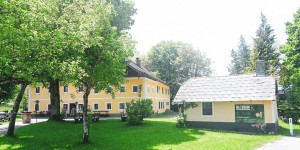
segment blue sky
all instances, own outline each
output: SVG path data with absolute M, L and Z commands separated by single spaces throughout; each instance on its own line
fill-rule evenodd
M 194 48 L 200 49 L 206 53 L 208 57 L 212 59 L 214 63 L 212 67 L 215 71 L 214 75 L 228 75 L 227 67 L 230 62 L 230 53 L 232 48 L 236 49 L 241 33 L 251 48 L 255 35 L 260 23 L 260 13 L 262 12 L 267 18 L 269 24 L 273 27 L 277 40 L 276 46 L 284 44 L 286 40 L 285 27 L 285 23 L 292 20 L 294 14 L 300 6 L 300 1 L 294 0 L 135 0 L 135 4 L 137 9 L 137 15 L 134 16 L 135 24 L 130 31 L 134 40 L 137 42 L 136 49 L 141 55 L 145 54 L 156 44 L 163 40 L 167 41 L 169 40 L 186 42 L 192 44 Z

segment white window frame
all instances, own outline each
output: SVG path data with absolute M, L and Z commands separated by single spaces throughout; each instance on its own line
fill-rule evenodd
M 69 86 L 67 85 L 68 86 L 63 86 L 63 93 L 68 93 L 69 91 Z M 67 92 L 65 92 L 65 87 L 67 87 Z
M 35 94 L 40 94 L 41 94 L 41 90 L 40 86 L 36 86 L 38 87 L 35 87 Z M 39 92 L 37 93 L 37 88 L 39 88 Z
M 120 105 L 118 107 L 120 108 L 118 109 L 122 111 L 126 109 L 126 103 L 124 102 L 119 102 L 118 104 Z M 121 109 L 120 106 L 121 103 L 125 104 L 124 105 L 124 109 Z
M 122 94 L 126 92 L 126 86 L 127 85 L 121 85 L 121 88 L 124 87 L 124 90 L 125 92 L 121 92 L 121 89 L 119 89 L 119 93 Z
M 135 84 L 136 85 L 132 85 L 132 93 L 138 93 L 139 89 L 139 86 Z M 135 92 L 133 91 L 133 87 L 136 86 L 137 87 L 137 91 Z
M 113 102 L 106 102 L 106 107 L 105 105 L 107 111 L 108 110 L 112 110 L 112 106 L 113 108 L 112 103 Z M 110 104 L 111 105 L 111 109 L 109 109 L 107 108 L 107 104 Z
M 78 86 L 78 93 L 83 93 L 84 91 L 84 89 L 83 85 L 81 85 L 80 86 Z M 81 86 L 82 86 L 82 91 L 80 91 L 80 87 Z
M 76 107 L 77 109 L 77 113 L 80 109 L 79 110 L 79 105 L 83 104 L 82 105 L 82 110 L 81 110 L 83 113 L 83 106 L 84 108 L 83 103 L 78 103 Z
M 93 110 L 96 111 L 101 110 L 99 109 L 100 107 L 99 102 L 95 102 L 94 104 L 93 102 Z M 98 104 L 98 109 L 95 109 L 95 104 Z
M 204 117 L 213 117 L 214 115 L 214 103 L 213 102 L 209 102 L 212 103 L 212 115 L 203 115 L 203 103 L 210 103 L 208 102 L 201 102 L 201 115 Z
M 96 88 L 94 88 L 93 91 L 94 95 L 98 95 L 100 93 L 99 89 L 98 92 L 96 92 Z

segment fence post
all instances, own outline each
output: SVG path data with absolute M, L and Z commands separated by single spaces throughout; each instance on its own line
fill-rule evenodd
M 290 135 L 293 136 L 293 125 L 292 118 L 289 118 L 290 131 Z

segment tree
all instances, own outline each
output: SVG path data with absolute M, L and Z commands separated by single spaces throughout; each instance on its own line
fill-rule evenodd
M 112 11 L 110 3 L 99 3 L 95 0 L 93 5 L 90 6 L 94 11 L 100 13 L 95 15 L 95 17 L 91 19 L 95 22 L 94 26 L 90 27 L 91 31 L 89 36 L 88 36 L 91 43 L 90 47 L 85 48 L 82 54 L 80 54 L 81 62 L 78 66 L 83 69 L 83 74 L 80 74 L 77 79 L 77 84 L 84 84 L 84 93 L 83 98 L 84 102 L 83 111 L 83 143 L 89 143 L 89 132 L 87 112 L 88 106 L 88 99 L 91 89 L 95 88 L 99 90 L 103 90 L 110 86 L 119 87 L 125 81 L 126 65 L 126 59 L 133 55 L 132 50 L 134 46 L 133 42 L 128 34 L 122 29 L 128 29 L 127 25 L 122 25 L 122 23 L 111 24 L 111 19 L 114 18 L 111 13 Z M 119 28 L 115 28 L 115 25 L 119 26 Z
M 265 16 L 261 13 L 261 23 L 257 31 L 256 32 L 256 36 L 254 39 L 254 47 L 251 53 L 250 59 L 249 66 L 247 70 L 249 72 L 254 72 L 255 68 L 256 62 L 258 59 L 263 60 L 265 60 L 266 64 L 266 73 L 270 75 L 276 73 L 277 70 L 278 72 L 279 66 L 279 53 L 277 49 L 274 45 L 275 41 L 275 36 L 274 31 L 271 26 L 267 23 L 267 20 Z
M 3 102 L 8 102 L 13 99 L 15 98 L 17 88 L 16 84 L 9 82 L 8 83 L 2 84 L 0 84 L 0 105 Z
M 171 100 L 173 100 L 181 84 L 182 84 L 187 80 L 192 77 L 196 77 L 207 76 L 212 73 L 211 64 L 211 59 L 207 58 L 205 54 L 199 50 L 195 49 L 189 44 L 184 43 L 180 42 L 166 41 L 162 41 L 156 45 L 151 48 L 146 57 L 147 62 L 145 67 L 156 74 L 158 77 L 170 85 Z
M 232 57 L 231 64 L 229 64 L 228 70 L 231 75 L 240 74 L 241 74 L 245 73 L 246 69 L 248 66 L 249 61 L 250 57 L 250 51 L 249 47 L 246 42 L 243 36 L 241 35 L 237 50 L 232 49 L 231 54 L 231 59 Z
M 284 55 L 283 62 L 281 66 L 280 75 L 280 81 L 284 88 L 289 91 L 291 95 L 291 99 L 298 101 L 300 101 L 300 9 L 298 9 L 298 11 L 294 14 L 294 18 L 293 22 L 288 22 L 286 25 L 286 33 L 288 37 L 287 39 L 287 43 L 280 48 L 281 51 Z M 296 107 L 299 107 L 300 109 L 299 105 Z
M 135 101 L 133 100 L 130 102 L 126 103 L 126 112 L 129 118 L 128 120 L 128 124 L 131 125 L 141 125 L 144 119 L 145 118 L 151 116 L 153 112 L 152 101 L 151 99 L 142 99 L 144 100 L 139 100 Z

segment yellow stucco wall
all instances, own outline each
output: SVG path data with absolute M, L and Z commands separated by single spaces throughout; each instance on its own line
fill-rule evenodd
M 144 99 L 145 98 L 152 99 L 153 103 L 153 111 L 156 113 L 160 113 L 165 112 L 166 109 L 170 109 L 170 95 L 165 92 L 165 89 L 169 89 L 169 86 L 157 81 L 152 80 L 147 78 L 135 78 L 127 78 L 124 84 L 125 88 L 125 92 L 120 92 L 114 88 L 115 94 L 115 99 L 112 99 L 111 95 L 106 93 L 105 91 L 99 91 L 99 93 L 94 93 L 94 89 L 92 89 L 89 98 L 89 106 L 93 111 L 93 104 L 98 102 L 99 106 L 99 110 L 106 110 L 106 103 L 112 103 L 112 110 L 109 110 L 109 114 L 118 114 L 124 110 L 119 110 L 119 102 L 129 102 L 132 100 Z M 48 104 L 50 104 L 50 95 L 47 88 L 43 88 L 40 85 L 40 93 L 36 95 L 35 91 L 36 85 L 29 85 L 29 102 L 28 106 L 30 111 L 34 111 L 35 100 L 39 100 L 40 111 L 48 111 Z M 61 109 L 64 103 L 68 105 L 68 113 L 70 108 L 70 103 L 78 102 L 78 104 L 83 104 L 83 93 L 78 93 L 77 91 L 78 89 L 71 84 L 69 84 L 67 93 L 63 92 L 63 86 L 60 87 Z M 142 85 L 141 96 L 137 92 L 133 92 L 132 89 L 134 85 Z M 162 90 L 160 90 L 160 93 L 157 93 L 156 86 L 159 86 L 164 89 L 164 94 L 162 94 Z M 164 108 L 159 108 L 159 102 L 164 102 Z M 150 92 L 148 92 L 148 86 L 151 86 Z M 154 93 L 152 92 L 152 86 L 154 89 Z
M 275 123 L 277 120 L 277 114 L 276 103 L 277 102 L 269 100 L 271 101 L 255 101 L 249 102 L 249 101 L 229 102 L 214 102 L 212 103 L 213 111 L 213 115 L 211 116 L 203 116 L 202 113 L 202 107 L 201 102 L 198 102 L 198 107 L 194 108 L 190 108 L 186 110 L 187 118 L 188 121 L 193 121 L 214 122 L 235 122 L 235 105 L 238 104 L 264 104 L 265 119 L 265 123 Z

